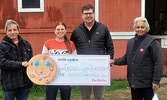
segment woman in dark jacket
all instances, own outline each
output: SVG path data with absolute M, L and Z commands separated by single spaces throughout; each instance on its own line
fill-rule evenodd
M 28 67 L 28 62 L 32 56 L 32 50 L 31 46 L 28 41 L 24 40 L 20 35 L 19 37 L 19 25 L 13 20 L 7 20 L 5 27 L 6 35 L 0 43 L 0 59 L 1 79 L 2 88 L 4 92 L 5 98 L 5 100 L 14 100 L 15 98 L 18 100 L 27 100 L 29 92 L 29 88 L 32 87 L 32 83 L 27 76 L 26 71 L 26 67 Z
M 110 62 L 116 65 L 126 65 L 128 66 L 127 71 L 127 76 L 129 84 L 131 88 L 131 90 L 132 100 L 152 100 L 152 99 L 154 95 L 154 90 L 159 88 L 159 83 L 162 77 L 163 61 L 162 53 L 160 45 L 158 41 L 153 37 L 146 33 L 150 30 L 149 25 L 147 19 L 142 17 L 139 17 L 134 20 L 134 29 L 136 33 L 135 37 L 129 40 L 128 41 L 127 46 L 127 50 L 124 56 L 120 58 L 112 60 Z

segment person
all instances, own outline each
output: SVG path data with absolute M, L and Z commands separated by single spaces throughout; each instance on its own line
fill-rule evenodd
M 151 36 L 147 33 L 150 29 L 149 24 L 146 18 L 142 17 L 136 17 L 134 21 L 134 26 L 133 26 L 136 33 L 134 38 L 128 40 L 126 53 L 125 54 L 123 57 L 112 60 L 110 62 L 116 65 L 126 65 L 128 66 L 127 71 L 127 77 L 129 84 L 131 88 L 131 92 L 132 100 L 152 100 L 152 99 L 154 95 L 154 90 L 158 89 L 159 87 L 159 83 L 162 77 L 163 61 L 162 53 L 160 45 L 157 39 Z
M 45 42 L 43 47 L 42 54 L 55 55 L 63 55 L 72 54 L 76 54 L 75 46 L 73 42 L 68 39 L 66 35 L 67 31 L 66 30 L 66 25 L 64 23 L 60 22 L 56 24 L 55 28 L 55 32 L 56 38 L 50 39 Z M 46 86 L 46 100 L 56 100 L 56 96 L 57 96 L 58 89 L 60 89 L 61 100 L 70 100 L 71 90 L 71 86 L 48 86 L 50 85 Z
M 20 28 L 17 22 L 13 20 L 7 20 L 5 26 L 6 36 L 4 36 L 4 37 L 0 43 L 0 60 L 1 78 L 2 78 L 1 81 L 2 88 L 4 92 L 4 94 L 5 100 L 15 100 L 16 97 L 16 100 L 27 100 L 29 92 L 30 91 L 29 88 L 31 88 L 33 84 L 32 83 L 29 79 L 26 73 L 26 69 L 28 66 L 29 65 L 28 62 L 31 58 L 33 56 L 32 49 L 32 48 L 29 42 L 21 37 L 19 34 L 19 30 Z
M 94 11 L 95 11 L 94 7 L 92 5 L 88 4 L 89 5 L 84 5 L 82 8 L 82 15 L 83 23 L 81 24 L 73 30 L 72 34 L 70 39 L 75 43 L 77 51 L 77 54 L 88 55 L 110 55 L 110 58 L 113 59 L 114 53 L 114 49 L 112 39 L 109 31 L 107 27 L 104 25 L 100 23 L 95 20 L 95 15 Z M 82 97 L 82 100 L 89 100 L 90 98 L 91 90 L 93 89 L 94 94 L 95 98 L 95 100 L 104 100 L 104 95 L 105 87 L 103 86 L 80 86 L 81 93 Z

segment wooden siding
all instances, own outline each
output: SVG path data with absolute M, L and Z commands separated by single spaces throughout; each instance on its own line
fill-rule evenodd
M 164 66 L 163 69 L 163 75 L 166 76 L 167 76 L 167 49 L 163 48 L 165 49 L 162 49 L 163 55 Z
M 71 32 L 66 34 L 70 37 L 72 30 L 77 26 L 82 23 L 81 12 L 81 7 L 86 4 L 90 4 L 94 5 L 94 0 L 85 0 L 84 2 L 81 0 L 75 0 L 77 1 L 71 0 L 45 0 L 44 8 L 44 12 L 20 12 L 19 14 L 17 6 L 17 0 L 2 0 L 0 4 L 0 40 L 5 34 L 4 27 L 7 19 L 12 19 L 17 21 L 21 28 L 20 33 L 23 38 L 26 38 L 32 45 L 34 51 L 34 55 L 41 53 L 42 47 L 44 43 L 47 39 L 53 38 L 55 37 L 54 32 L 54 28 L 56 23 L 61 21 L 65 23 L 67 26 L 67 31 L 69 32 Z
M 66 23 L 69 29 L 72 29 L 78 25 L 82 22 L 81 15 L 81 8 L 84 4 L 88 4 L 89 3 L 93 5 L 94 5 L 94 0 L 87 0 L 83 2 L 82 0 L 45 0 L 44 8 L 44 12 L 40 12 L 36 13 L 32 12 L 25 12 L 27 13 L 22 12 L 18 13 L 17 4 L 17 0 L 2 0 L 0 4 L 0 25 L 0 29 L 4 29 L 4 25 L 7 19 L 13 19 L 17 21 L 20 25 L 21 29 L 50 29 L 54 28 L 56 22 L 62 21 Z
M 112 32 L 132 32 L 133 30 L 133 21 L 135 17 L 141 16 L 141 0 L 98 0 L 100 1 L 99 4 L 99 21 L 107 26 L 111 33 Z M 111 68 L 111 79 L 126 79 L 127 73 L 127 66 L 116 66 L 114 64 Z M 113 40 L 114 44 L 114 58 L 122 57 L 125 53 L 126 49 L 127 40 Z
M 126 32 L 133 31 L 133 22 L 134 18 L 141 16 L 141 0 L 98 0 L 100 1 L 99 6 L 100 4 L 99 10 L 100 8 L 100 16 L 99 14 L 100 22 L 101 22 L 108 26 L 109 30 L 112 32 Z
M 21 29 L 50 29 L 54 28 L 55 23 L 61 21 L 65 22 L 70 32 L 77 26 L 82 22 L 81 13 L 81 8 L 84 4 L 88 4 L 89 3 L 93 5 L 94 5 L 94 0 L 87 0 L 83 2 L 82 0 L 75 0 L 77 1 L 69 0 L 45 0 L 44 8 L 44 12 L 40 12 L 36 13 L 32 12 L 22 13 L 23 12 L 18 13 L 17 8 L 17 0 L 2 0 L 0 4 L 0 29 L 4 29 L 4 25 L 7 19 L 13 19 L 17 21 L 20 25 Z M 108 26 L 109 30 L 113 32 L 118 32 L 125 31 L 125 32 L 129 31 L 133 31 L 133 21 L 135 17 L 140 16 L 141 12 L 141 0 L 99 0 L 99 18 L 100 22 Z
M 118 58 L 123 56 L 124 55 L 126 51 L 127 43 L 128 40 L 113 40 L 114 48 L 114 58 Z M 127 77 L 127 66 L 119 66 L 113 65 L 111 68 L 111 79 L 126 79 Z

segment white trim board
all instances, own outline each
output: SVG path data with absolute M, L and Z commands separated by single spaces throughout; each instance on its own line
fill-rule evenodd
M 134 37 L 135 36 L 135 32 L 110 32 L 112 39 L 129 39 Z
M 110 32 L 110 34 L 113 40 L 127 40 L 133 38 L 135 36 L 135 32 Z M 167 35 L 151 35 L 154 37 L 158 39 L 167 39 Z
M 17 0 L 18 4 L 18 12 L 44 12 L 44 0 L 40 0 L 40 8 L 22 8 L 22 0 Z
M 99 21 L 99 0 L 95 0 L 95 19 L 98 23 Z
M 145 0 L 141 0 L 141 17 L 145 17 Z

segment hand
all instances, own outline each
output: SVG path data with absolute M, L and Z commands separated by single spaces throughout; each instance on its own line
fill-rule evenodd
M 28 67 L 29 65 L 30 64 L 26 61 L 22 62 L 22 64 L 23 67 Z
M 157 90 L 159 87 L 159 85 L 152 83 L 152 89 Z
M 114 60 L 112 58 L 110 61 L 110 64 L 114 64 Z

